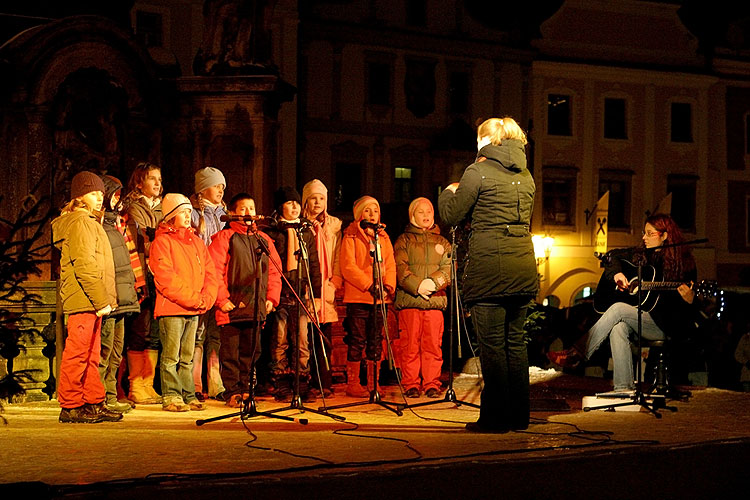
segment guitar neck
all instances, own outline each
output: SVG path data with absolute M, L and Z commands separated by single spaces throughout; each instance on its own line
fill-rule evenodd
M 641 285 L 644 290 L 674 290 L 680 287 L 680 286 L 685 283 L 681 282 L 643 282 Z

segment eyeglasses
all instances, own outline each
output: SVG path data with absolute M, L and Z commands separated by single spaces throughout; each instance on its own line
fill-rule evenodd
M 642 235 L 650 237 L 653 237 L 661 235 L 664 232 L 660 231 L 646 231 L 642 232 Z

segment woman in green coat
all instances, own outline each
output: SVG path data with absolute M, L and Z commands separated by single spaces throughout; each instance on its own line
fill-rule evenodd
M 535 194 L 535 184 L 527 168 L 524 147 L 527 142 L 525 134 L 513 118 L 491 118 L 480 125 L 477 132 L 478 155 L 476 161 L 466 169 L 459 183 L 449 185 L 439 197 L 439 210 L 442 220 L 453 226 L 468 217 L 471 224 L 468 255 L 462 286 L 465 302 L 470 308 L 472 322 L 480 344 L 480 360 L 484 381 L 479 420 L 466 425 L 471 432 L 503 432 L 528 428 L 529 415 L 528 359 L 523 336 L 523 330 L 528 304 L 538 291 L 538 277 L 529 227 Z

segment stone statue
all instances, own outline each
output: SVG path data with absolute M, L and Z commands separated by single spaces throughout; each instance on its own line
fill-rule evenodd
M 230 75 L 268 73 L 272 67 L 270 55 L 270 40 L 267 24 L 269 9 L 268 0 L 206 0 L 203 9 L 205 27 L 203 41 L 194 60 L 194 75 Z

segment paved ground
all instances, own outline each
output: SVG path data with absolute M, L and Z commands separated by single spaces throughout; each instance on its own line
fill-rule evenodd
M 347 419 L 343 422 L 309 412 L 283 411 L 278 414 L 309 419 L 308 425 L 261 416 L 243 420 L 235 416 L 197 426 L 196 419 L 224 416 L 234 411 L 212 400 L 207 411 L 176 414 L 162 412 L 158 406 L 140 406 L 119 423 L 87 425 L 58 424 L 59 409 L 55 403 L 6 406 L 4 414 L 8 424 L 0 425 L 0 498 L 58 497 L 73 498 L 218 498 L 441 498 L 447 496 L 458 498 L 564 498 L 607 494 L 609 498 L 660 497 L 700 498 L 730 491 L 744 483 L 750 450 L 750 394 L 694 387 L 690 399 L 671 403 L 678 411 L 660 410 L 661 419 L 646 412 L 581 412 L 581 398 L 608 388 L 607 380 L 567 376 L 541 376 L 532 387 L 533 406 L 536 410 L 529 430 L 499 435 L 466 434 L 462 424 L 476 419 L 478 410 L 445 402 L 404 411 L 401 417 L 377 405 L 365 405 L 330 411 Z M 456 395 L 461 402 L 478 403 L 477 379 L 463 374 L 455 380 Z M 402 402 L 395 386 L 383 389 L 383 400 Z M 263 411 L 284 406 L 267 399 L 258 399 L 258 409 Z M 360 401 L 338 396 L 329 405 Z M 321 402 L 307 406 L 318 409 Z

